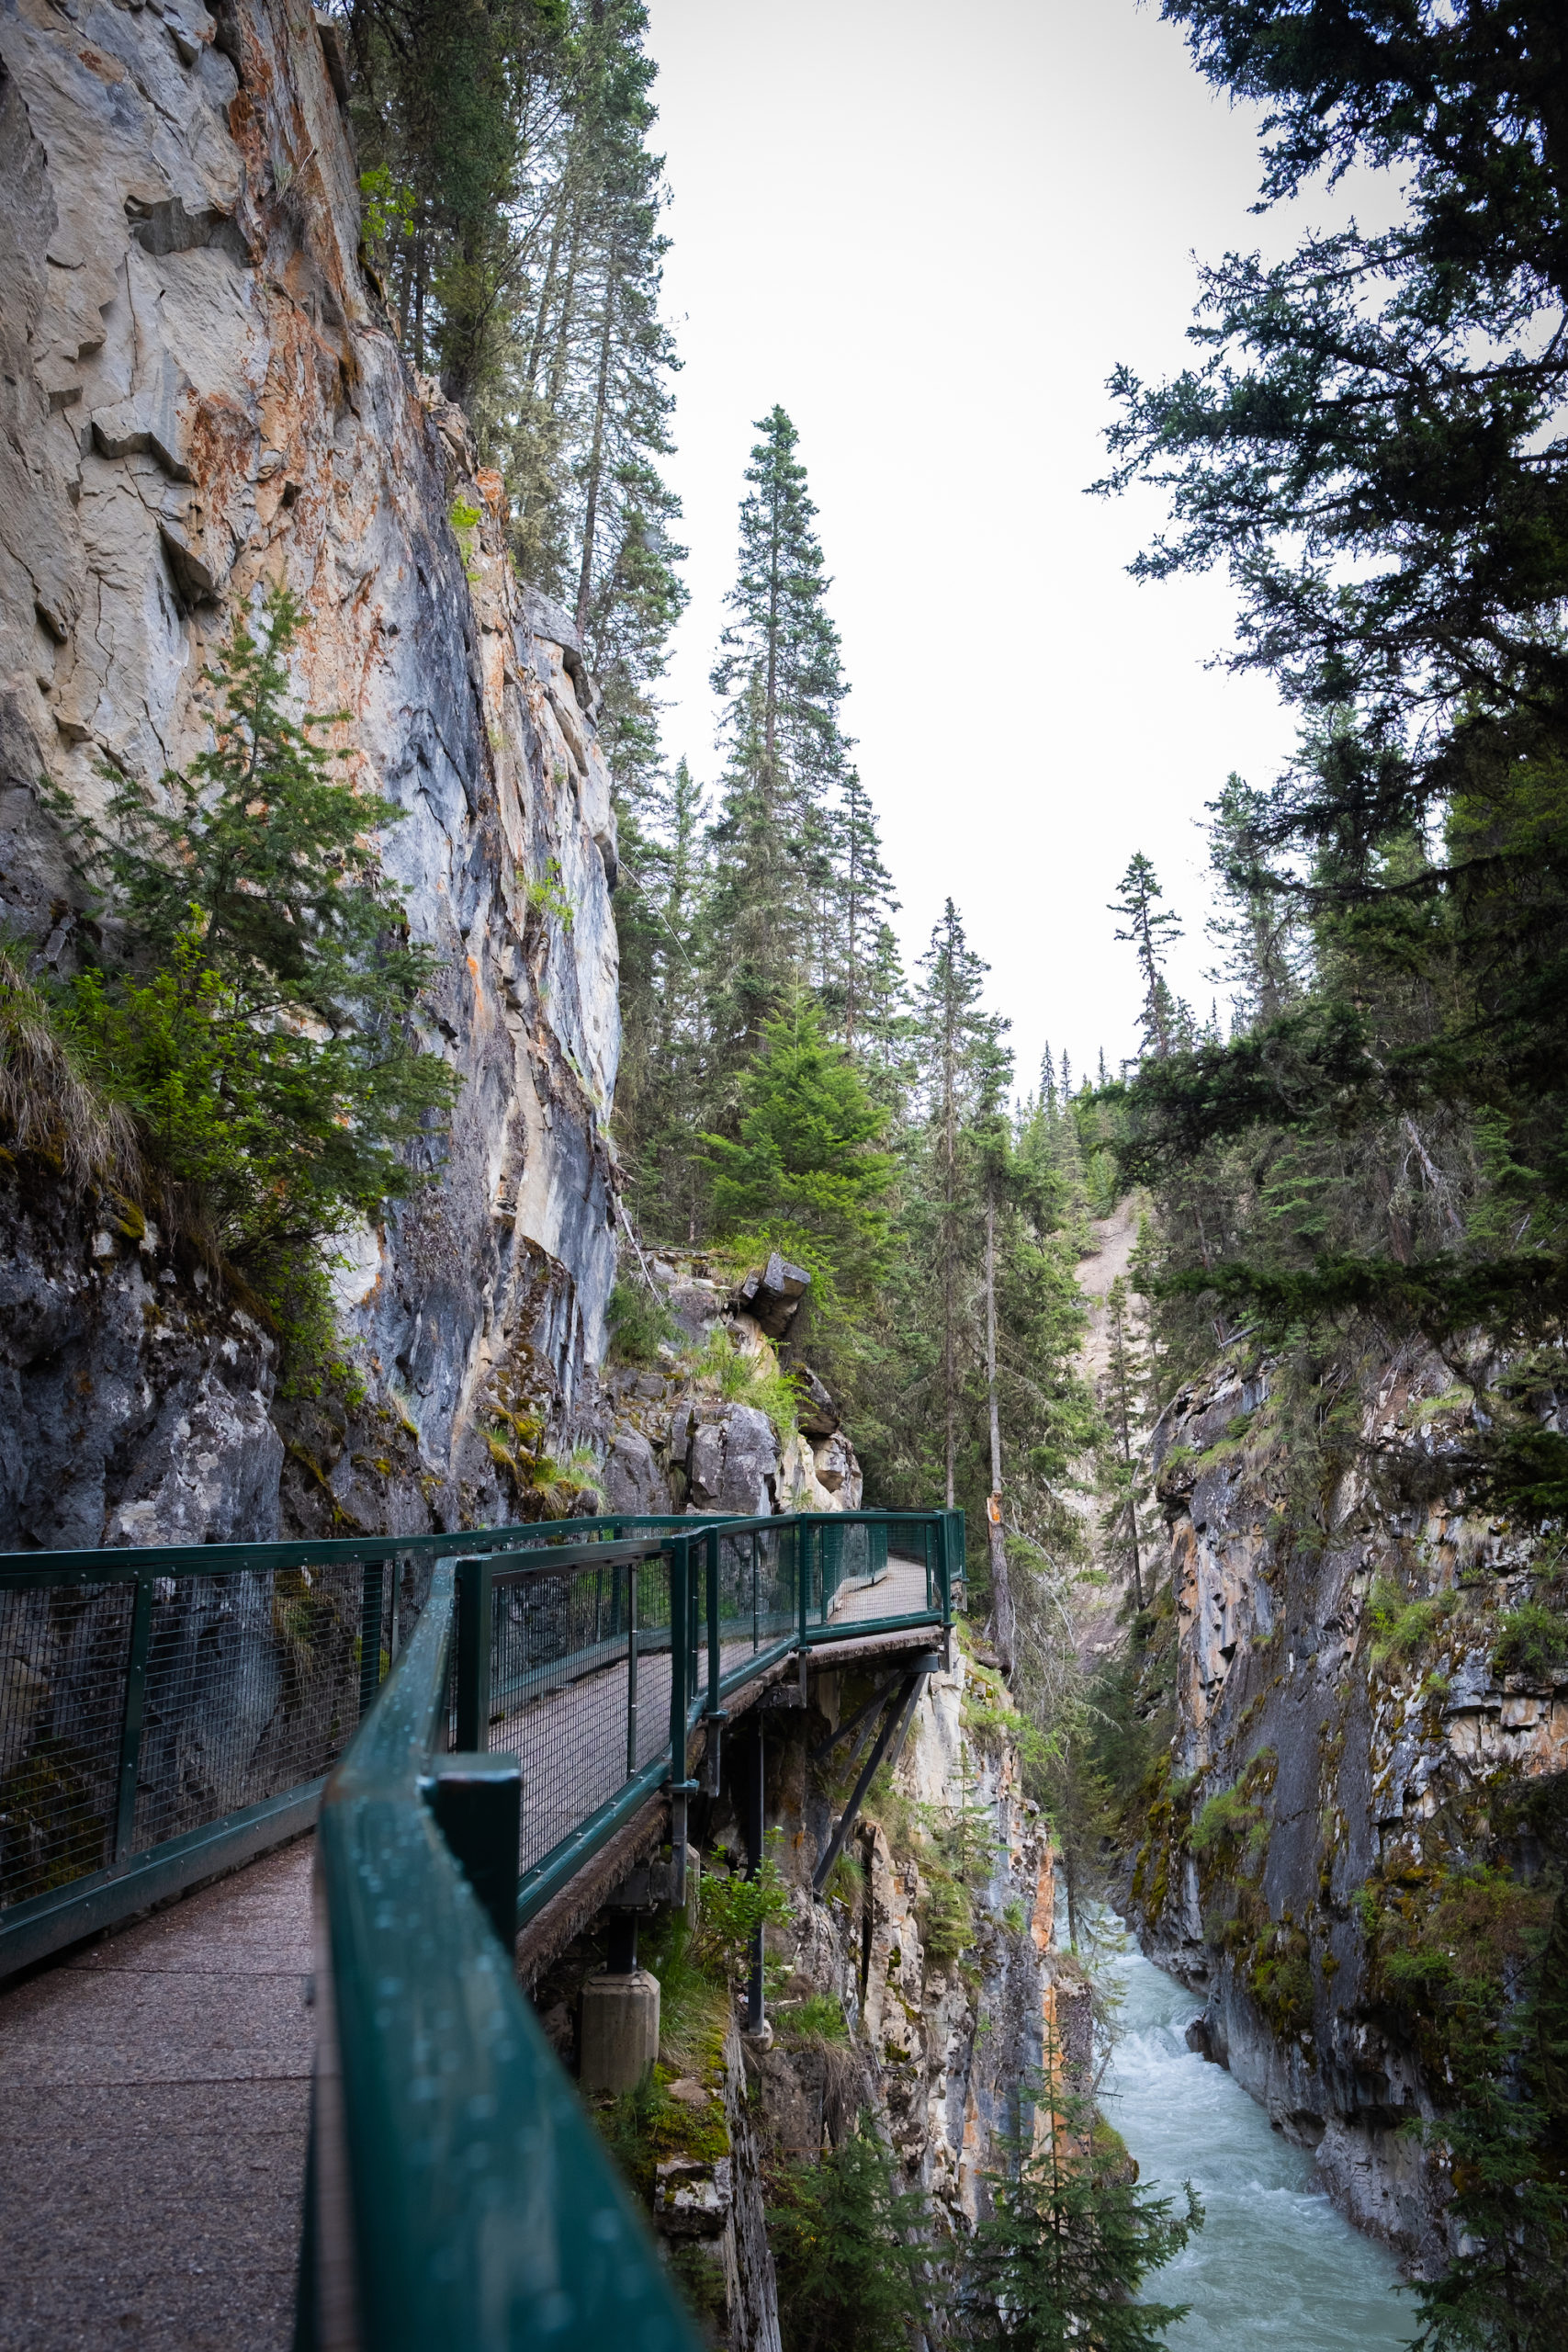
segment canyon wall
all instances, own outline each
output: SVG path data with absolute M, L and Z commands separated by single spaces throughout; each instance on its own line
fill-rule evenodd
M 208 743 L 200 676 L 238 615 L 286 584 L 308 612 L 292 674 L 307 708 L 340 713 L 349 775 L 403 812 L 384 836 L 384 862 L 440 968 L 421 1016 L 423 1045 L 462 1075 L 450 1136 L 429 1146 L 425 1186 L 341 1246 L 338 1307 L 364 1402 L 278 1400 L 275 1340 L 175 1240 L 103 1201 L 79 1200 L 36 1160 L 0 1158 L 0 1548 L 412 1530 L 524 1516 L 505 1453 L 486 1437 L 496 1412 L 544 1422 L 570 1442 L 590 1396 L 616 1255 L 607 1120 L 617 1066 L 615 817 L 592 717 L 597 697 L 568 617 L 513 582 L 504 553 L 502 481 L 477 468 L 462 416 L 404 367 L 361 254 L 358 191 L 334 33 L 290 0 L 251 0 L 212 14 L 192 0 L 0 0 L 0 918 L 28 944 L 36 970 L 70 973 L 94 917 L 71 860 L 73 811 L 97 815 L 118 776 L 154 781 Z
M 761 2036 L 743 2032 L 744 2001 L 692 1983 L 666 1919 L 644 1949 L 666 1980 L 661 2060 L 643 2117 L 615 2142 L 714 2339 L 740 2352 L 778 2352 L 775 2273 L 762 2219 L 795 2165 L 813 2165 L 868 2113 L 894 2162 L 897 2186 L 925 2194 L 933 2281 L 928 2331 L 941 2336 L 943 2252 L 985 2210 L 987 2172 L 1007 2168 L 1010 2139 L 1049 2128 L 1030 2095 L 1052 2055 L 1088 2080 L 1090 2030 L 1087 1983 L 1055 1940 L 1055 1853 L 1010 1739 L 988 1724 L 998 1687 L 958 1648 L 951 1669 L 930 1675 L 889 1784 L 879 1782 L 822 1897 L 810 1883 L 849 1788 L 848 1741 L 827 1750 L 834 1728 L 852 1723 L 879 1685 L 893 1688 L 908 1662 L 887 1655 L 812 1673 L 803 1692 L 793 1668 L 725 1733 L 723 1792 L 698 1802 L 693 1817 L 704 1876 L 745 1869 L 750 1778 L 762 1740 L 770 1848 L 787 1887 L 788 1914 L 768 1927 L 768 2024 Z M 575 2064 L 580 1992 L 608 1948 L 603 1918 L 541 1970 L 533 1990 L 547 2032 L 569 2065 Z
M 1465 1505 L 1449 1464 L 1472 1402 L 1446 1363 L 1417 1347 L 1304 1389 L 1285 1364 L 1234 1360 L 1178 1396 L 1156 1428 L 1152 1452 L 1170 1542 L 1168 1568 L 1144 1624 L 1143 1705 L 1175 1708 L 1175 1737 L 1145 1798 L 1146 1832 L 1131 1865 L 1130 1905 L 1147 1950 L 1203 1996 L 1193 2043 L 1229 2066 L 1285 2132 L 1314 2148 L 1325 2185 L 1354 2221 L 1385 2237 L 1422 2273 L 1441 2268 L 1450 2250 L 1445 2165 L 1415 2127 L 1440 2114 L 1451 2081 L 1429 2001 L 1403 1993 L 1390 1954 L 1458 1958 L 1504 1982 L 1551 1904 L 1534 1884 L 1560 1834 L 1568 1757 L 1568 1668 L 1511 1657 L 1504 1634 L 1541 1574 L 1540 1541 Z

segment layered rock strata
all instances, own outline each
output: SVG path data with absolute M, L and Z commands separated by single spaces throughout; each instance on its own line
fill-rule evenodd
M 339 1312 L 367 1395 L 361 1408 L 276 1410 L 272 1344 L 168 1238 L 69 1200 L 39 1165 L 5 1168 L 6 1282 L 0 1355 L 7 1446 L 0 1475 L 0 1545 L 243 1539 L 521 1516 L 515 1480 L 486 1435 L 498 1412 L 570 1432 L 602 1342 L 615 1257 L 607 1120 L 617 1064 L 615 815 L 593 720 L 596 695 L 567 616 L 517 588 L 504 557 L 501 480 L 478 469 L 461 416 L 403 366 L 361 253 L 356 168 L 323 34 L 309 12 L 255 0 L 209 14 L 198 0 L 6 0 L 0 31 L 0 916 L 28 937 L 43 969 L 69 973 L 93 918 L 71 863 L 71 809 L 97 816 L 114 779 L 183 767 L 209 741 L 200 677 L 237 616 L 285 583 L 308 612 L 293 677 L 305 707 L 340 713 L 349 775 L 403 812 L 383 840 L 385 865 L 440 968 L 422 1017 L 423 1042 L 463 1078 L 450 1136 L 429 1149 L 426 1187 L 341 1250 Z
M 1421 2271 L 1441 2267 L 1450 2249 L 1446 2172 L 1411 2127 L 1441 2114 L 1446 2085 L 1416 2020 L 1378 1970 L 1379 1936 L 1413 1937 L 1455 1872 L 1503 1863 L 1519 1909 L 1545 1857 L 1531 1808 L 1568 1770 L 1568 1669 L 1503 1672 L 1494 1663 L 1504 1617 L 1533 1596 L 1538 1546 L 1500 1519 L 1467 1510 L 1446 1468 L 1471 1403 L 1439 1359 L 1411 1351 L 1367 1378 L 1321 1496 L 1310 1498 L 1319 1456 L 1289 1407 L 1283 1368 L 1228 1363 L 1176 1399 L 1155 1434 L 1154 1454 L 1170 1538 L 1168 1573 L 1156 1600 L 1145 1687 L 1152 1700 L 1174 1678 L 1177 1730 L 1131 1872 L 1131 1904 L 1148 1950 L 1206 1998 L 1193 2043 L 1229 2065 L 1285 2132 L 1314 2148 L 1323 2181 L 1352 2220 L 1384 2237 Z

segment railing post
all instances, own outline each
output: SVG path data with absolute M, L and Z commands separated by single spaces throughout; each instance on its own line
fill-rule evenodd
M 688 1663 L 689 1659 L 688 1616 L 690 1599 L 690 1544 L 682 1538 L 672 1541 L 670 1552 L 671 1653 L 671 1663 L 670 1713 L 671 1738 L 671 1777 L 672 1786 L 685 1781 L 687 1726 L 689 1709 Z
M 379 1559 L 364 1563 L 360 1620 L 359 1721 L 363 1722 L 376 1698 L 380 1679 L 380 1636 L 386 1563 Z
M 719 1539 L 716 1530 L 712 1530 L 704 1538 L 707 1666 L 705 1782 L 708 1795 L 717 1796 L 720 1785 L 722 1728 L 728 1717 L 721 1703 L 722 1652 L 720 1616 Z
M 637 1757 L 637 1703 L 638 1632 L 637 1611 L 638 1590 L 641 1563 L 634 1560 L 626 1565 L 627 1706 L 626 1711 L 626 1778 L 636 1774 Z
M 493 1563 L 488 1556 L 459 1560 L 456 1569 L 457 1666 L 455 1745 L 457 1750 L 476 1753 L 488 1750 L 491 1691 L 491 1656 Z
M 132 1842 L 143 1723 L 154 1577 L 151 1567 L 137 1572 L 131 1623 L 117 1783 L 117 1796 L 112 1860 L 118 1863 L 130 1852 Z
M 509 1952 L 516 1941 L 521 1823 L 521 1761 L 508 1753 L 454 1753 L 432 1758 L 429 1773 L 420 1785 L 443 1837 Z

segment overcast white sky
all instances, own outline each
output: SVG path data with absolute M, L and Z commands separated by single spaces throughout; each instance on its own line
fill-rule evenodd
M 1181 366 L 1195 287 L 1190 254 L 1281 241 L 1285 226 L 1248 219 L 1258 172 L 1250 118 L 1209 96 L 1174 28 L 1121 0 L 652 0 L 649 40 L 672 202 L 666 291 L 682 359 L 671 476 L 684 501 L 692 599 L 669 678 L 668 746 L 707 781 L 718 774 L 706 677 L 735 562 L 737 506 L 754 421 L 780 401 L 797 424 L 828 560 L 862 775 L 878 807 L 911 959 L 952 893 L 1013 1025 L 1021 1086 L 1032 1085 L 1045 1038 L 1083 1068 L 1133 1050 L 1138 989 L 1106 904 L 1132 851 L 1146 851 L 1189 929 L 1172 976 L 1206 1010 L 1202 810 L 1232 768 L 1265 784 L 1290 746 L 1294 726 L 1266 682 L 1234 682 L 1203 664 L 1233 634 L 1233 599 L 1224 578 L 1137 587 L 1122 570 L 1162 511 L 1147 493 L 1109 503 L 1082 495 L 1102 469 L 1107 375 L 1119 358 L 1155 377 Z

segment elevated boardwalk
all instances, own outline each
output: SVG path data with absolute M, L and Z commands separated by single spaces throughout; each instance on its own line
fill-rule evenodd
M 0 1994 L 0 2352 L 105 2352 L 140 2346 L 187 2352 L 282 2352 L 292 2344 L 314 2047 L 307 1994 L 313 1964 L 312 1837 L 308 1835 L 131 1926 L 81 1945 Z M 559 1758 L 568 1757 L 579 1809 L 615 1788 L 629 1771 L 623 1668 L 590 1673 L 492 1718 L 491 1746 L 520 1756 L 524 1797 L 520 1862 L 525 1869 L 572 1826 L 557 1795 Z M 847 1659 L 931 1642 L 930 1572 L 925 1563 L 892 1555 L 873 1581 L 847 1580 L 833 1597 L 817 1635 Z M 645 1658 L 635 1754 L 659 1758 L 673 1668 L 668 1634 Z M 733 1692 L 731 1713 L 742 1713 L 790 1661 L 784 1656 Z
M 310 1965 L 310 1840 L 306 1838 L 0 1995 L 0 2346 L 7 2352 L 120 2352 L 138 2346 L 176 2352 L 284 2352 L 290 2342 L 313 2049 L 305 1994 Z

